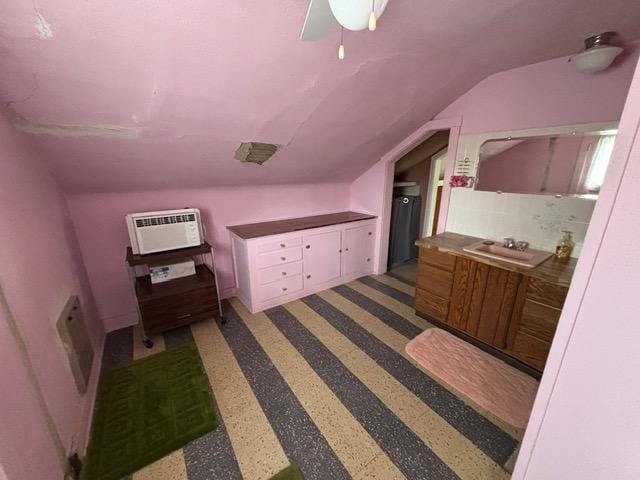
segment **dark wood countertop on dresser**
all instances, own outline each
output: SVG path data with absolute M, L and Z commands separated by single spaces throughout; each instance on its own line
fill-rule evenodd
M 377 218 L 373 215 L 348 211 L 329 214 L 304 217 L 258 223 L 229 226 L 226 228 L 242 239 L 248 239 L 265 236 L 288 233 L 297 231 L 334 225 Z
M 454 255 L 470 258 L 478 262 L 483 263 L 519 273 L 529 277 L 536 278 L 549 282 L 564 286 L 569 286 L 578 259 L 572 258 L 567 261 L 559 261 L 554 256 L 536 267 L 532 268 L 521 267 L 510 263 L 479 256 L 463 251 L 463 248 L 475 242 L 484 240 L 480 238 L 448 232 L 429 237 L 425 237 L 415 242 L 418 247 L 436 248 L 440 251 L 450 253 Z

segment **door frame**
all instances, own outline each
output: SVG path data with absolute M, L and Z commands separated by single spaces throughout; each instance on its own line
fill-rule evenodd
M 381 274 L 387 271 L 389 241 L 393 192 L 394 168 L 397 161 L 403 156 L 438 131 L 449 130 L 448 154 L 445 169 L 445 179 L 452 175 L 458 146 L 462 121 L 461 116 L 435 120 L 428 122 L 384 155 L 381 160 L 384 166 L 384 186 L 382 198 L 382 214 L 380 220 L 380 235 L 376 268 L 376 273 Z M 445 180 L 442 194 L 438 223 L 438 234 L 445 231 L 451 189 Z
M 431 212 L 432 202 L 434 202 L 434 192 L 437 191 L 439 179 L 436 181 L 436 169 L 439 157 L 442 151 L 441 151 L 431 156 L 430 160 L 429 179 L 427 189 L 427 193 L 425 201 L 425 212 L 421 227 L 422 236 L 430 236 L 432 231 Z M 447 150 L 447 162 L 448 160 L 448 146 L 442 150 Z M 433 213 L 439 213 L 438 211 Z

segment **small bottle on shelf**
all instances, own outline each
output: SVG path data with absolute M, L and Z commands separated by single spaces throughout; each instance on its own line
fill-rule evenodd
M 558 260 L 566 260 L 570 258 L 573 249 L 575 245 L 575 243 L 572 238 L 572 231 L 563 231 L 563 236 L 559 242 L 556 248 L 555 254 Z

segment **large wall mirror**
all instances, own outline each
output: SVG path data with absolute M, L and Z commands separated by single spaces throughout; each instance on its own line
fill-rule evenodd
M 475 187 L 476 190 L 512 193 L 587 196 L 594 198 L 598 195 L 609 163 L 618 130 L 600 130 L 602 131 L 499 138 L 489 139 L 480 145 Z

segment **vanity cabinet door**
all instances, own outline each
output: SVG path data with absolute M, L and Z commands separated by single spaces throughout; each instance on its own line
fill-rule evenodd
M 348 276 L 369 273 L 372 269 L 374 242 L 374 225 L 365 225 L 351 228 L 345 228 L 344 233 L 342 246 L 343 266 L 343 274 Z
M 335 231 L 312 235 L 306 235 L 303 239 L 303 271 L 305 288 L 308 286 L 322 284 L 336 279 L 341 276 L 341 238 L 342 236 L 340 231 Z
M 507 334 L 521 276 L 513 272 L 461 257 L 456 264 L 452 291 L 451 304 L 447 321 L 450 325 L 488 344 L 501 349 L 505 348 L 507 344 Z

